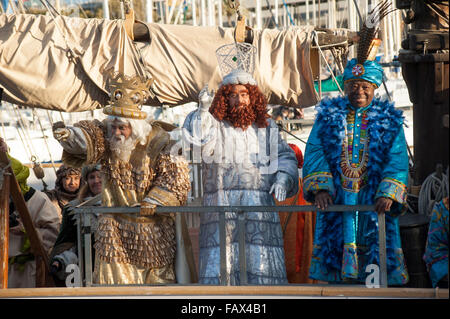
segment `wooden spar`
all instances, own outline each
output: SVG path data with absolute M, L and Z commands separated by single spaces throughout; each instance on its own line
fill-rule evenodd
M 9 246 L 9 204 L 10 182 L 10 175 L 6 173 L 3 176 L 3 186 L 0 193 L 0 289 L 6 289 L 8 282 L 8 268 Z
M 50 287 L 55 286 L 49 271 L 48 255 L 43 246 L 40 238 L 34 226 L 27 206 L 11 167 L 8 167 L 7 172 L 10 173 L 10 193 L 25 229 L 25 231 L 30 240 L 31 247 L 31 251 L 35 257 L 36 265 L 36 287 Z M 0 152 L 0 162 L 7 165 L 10 162 L 5 152 Z
M 354 297 L 359 298 L 402 298 L 409 299 L 413 298 L 432 299 L 449 299 L 449 290 L 440 288 L 378 288 L 370 289 L 363 286 L 348 286 L 319 285 L 315 286 L 307 285 L 258 286 L 213 286 L 185 285 L 181 286 L 175 285 L 159 285 L 157 286 L 133 286 L 129 287 L 111 286 L 62 288 L 20 289 L 10 289 L 0 290 L 0 298 L 34 298 L 51 297 L 56 298 L 67 297 L 71 298 L 80 297 L 90 297 L 99 298 L 99 296 L 110 297 L 119 296 L 125 298 L 134 298 L 137 296 L 141 296 L 145 298 L 169 298 L 166 296 L 175 296 L 178 298 L 185 296 L 199 296 L 204 299 L 207 296 L 231 296 L 231 298 L 238 298 L 238 296 L 258 296 L 262 298 L 277 296 L 284 298 L 289 297 L 302 296 L 318 298 L 350 298 Z

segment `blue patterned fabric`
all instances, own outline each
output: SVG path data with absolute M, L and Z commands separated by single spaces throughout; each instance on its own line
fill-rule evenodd
M 386 233 L 388 280 L 389 285 L 403 285 L 409 280 L 401 247 L 398 217 L 405 209 L 408 172 L 408 158 L 404 133 L 402 112 L 395 109 L 391 103 L 374 99 L 368 107 L 361 109 L 356 109 L 351 106 L 347 98 L 338 97 L 333 99 L 324 99 L 317 108 L 317 117 L 309 137 L 305 152 L 305 160 L 303 169 L 304 179 L 304 196 L 307 201 L 312 202 L 318 190 L 327 190 L 333 199 L 333 203 L 345 205 L 374 204 L 377 197 L 384 196 L 394 200 L 391 210 L 386 216 Z M 331 282 L 339 282 L 350 280 L 364 282 L 367 275 L 365 271 L 367 264 L 379 264 L 378 235 L 378 222 L 376 212 L 364 212 L 324 213 L 318 212 L 317 217 L 312 260 L 310 270 L 310 278 Z
M 449 201 L 448 197 L 435 205 L 432 212 L 432 216 L 430 222 L 426 248 L 423 258 L 427 266 L 433 287 L 436 287 L 439 281 L 448 275 L 448 256 L 449 248 L 448 244 L 449 232 L 449 226 L 448 222 L 449 216 L 449 211 L 448 209 Z
M 354 58 L 348 62 L 346 68 L 344 69 L 344 73 L 343 77 L 344 83 L 349 80 L 365 80 L 374 84 L 378 87 L 382 84 L 383 78 L 383 69 L 380 64 L 375 61 L 366 60 L 363 65 L 357 64 L 357 60 L 358 59 Z

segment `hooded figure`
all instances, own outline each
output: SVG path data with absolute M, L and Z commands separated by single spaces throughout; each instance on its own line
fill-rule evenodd
M 45 191 L 45 192 L 57 209 L 60 216 L 63 208 L 69 202 L 76 198 L 80 187 L 81 173 L 81 169 L 77 168 L 70 167 L 63 165 L 57 170 L 56 175 L 55 188 L 51 190 Z
M 78 216 L 73 213 L 73 208 L 80 204 L 88 202 L 90 206 L 101 205 L 101 197 L 92 202 L 93 198 L 101 193 L 102 187 L 100 172 L 102 167 L 98 164 L 85 165 L 82 169 L 82 184 L 77 198 L 66 205 L 62 212 L 62 224 L 50 257 L 50 270 L 52 274 L 56 275 L 55 281 L 58 286 L 63 286 L 66 284 L 62 282 L 67 276 L 66 267 L 71 264 L 78 264 L 77 228 L 76 221 Z M 94 243 L 96 230 L 98 225 L 97 214 L 90 214 L 92 231 L 92 243 Z M 92 253 L 95 255 L 95 251 Z
M 8 154 L 14 174 L 18 182 L 26 203 L 33 224 L 42 241 L 43 248 L 49 253 L 56 239 L 60 224 L 60 219 L 56 208 L 44 193 L 27 185 L 27 179 L 29 175 L 29 168 L 25 166 L 19 161 Z M 9 210 L 10 214 L 9 233 L 9 256 L 8 279 L 8 288 L 32 288 L 36 287 L 36 267 L 35 258 L 30 249 L 30 241 L 27 235 L 19 214 L 16 210 L 14 202 L 10 201 Z

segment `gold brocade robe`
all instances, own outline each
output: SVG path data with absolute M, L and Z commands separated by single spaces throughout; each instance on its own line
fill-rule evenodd
M 65 164 L 76 166 L 92 163 L 102 163 L 102 206 L 133 206 L 141 203 L 145 197 L 162 206 L 176 206 L 185 204 L 190 186 L 188 166 L 183 157 L 169 155 L 171 144 L 169 134 L 155 122 L 148 136 L 146 145 L 137 144 L 132 152 L 128 162 L 113 158 L 106 137 L 106 125 L 95 119 L 94 121 L 81 121 L 74 125 L 82 130 L 86 143 L 86 152 L 83 156 L 71 154 L 64 150 L 62 158 Z M 96 252 L 94 275 L 94 284 L 139 284 L 174 283 L 176 278 L 174 270 L 176 246 L 174 216 L 170 215 L 141 216 L 134 214 L 101 214 L 99 218 L 99 224 L 94 247 Z M 195 270 L 191 267 L 191 279 L 195 278 Z M 187 256 L 189 266 L 193 265 L 193 259 Z

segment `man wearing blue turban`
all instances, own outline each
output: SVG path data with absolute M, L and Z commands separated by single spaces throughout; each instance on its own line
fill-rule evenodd
M 404 119 L 400 110 L 395 109 L 393 103 L 374 98 L 374 92 L 383 82 L 383 69 L 376 61 L 366 60 L 367 54 L 363 61 L 356 59 L 349 61 L 344 72 L 345 96 L 322 100 L 317 109 L 317 117 L 309 137 L 305 152 L 305 159 L 303 171 L 305 199 L 323 209 L 331 204 L 352 205 L 368 205 L 375 204 L 375 212 L 318 212 L 317 216 L 312 259 L 310 270 L 310 278 L 334 283 L 348 283 L 365 282 L 367 276 L 366 267 L 371 264 L 379 265 L 378 230 L 377 213 L 386 212 L 386 238 L 388 285 L 403 285 L 408 282 L 408 275 L 401 246 L 398 217 L 405 209 L 406 204 L 408 169 L 408 157 L 406 141 L 402 125 Z

